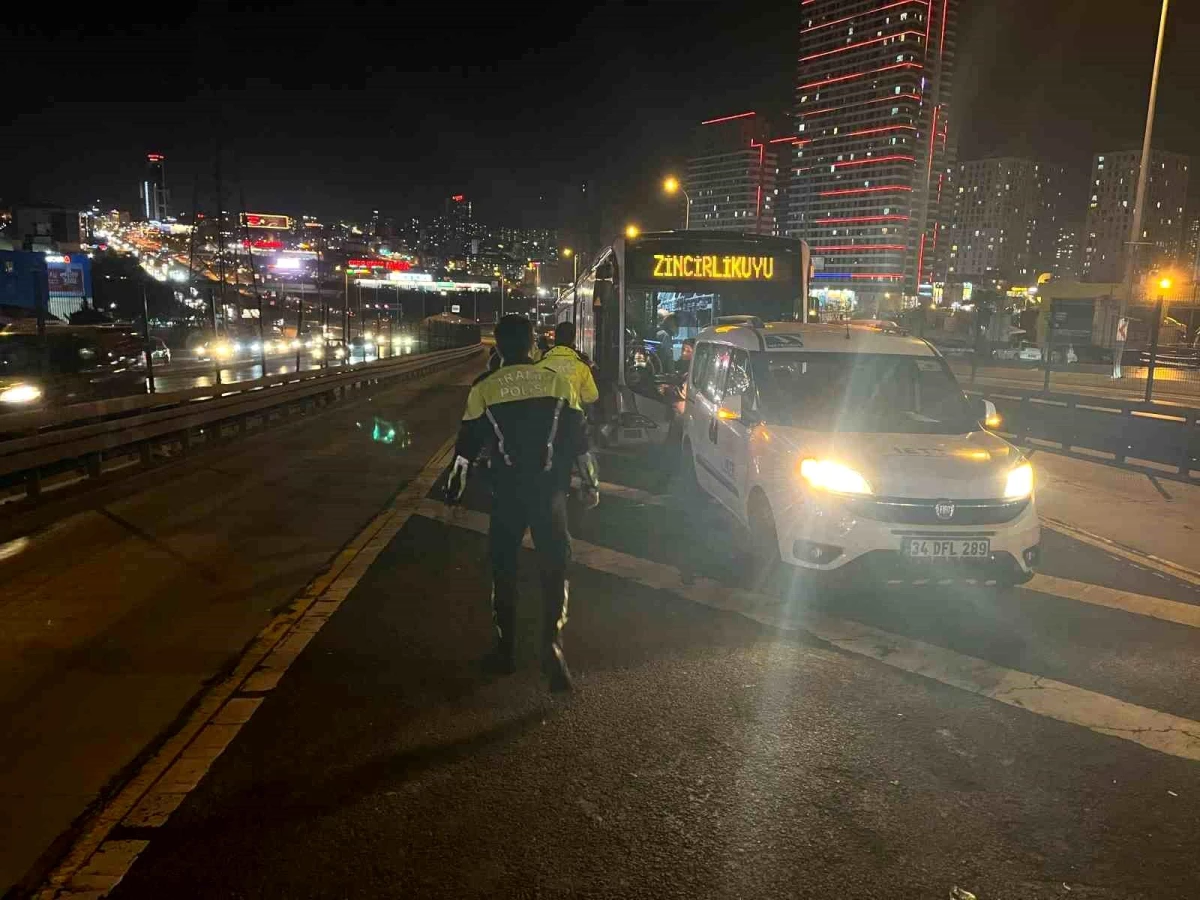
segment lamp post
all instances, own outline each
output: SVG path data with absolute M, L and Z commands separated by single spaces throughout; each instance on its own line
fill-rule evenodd
M 678 193 L 682 195 L 685 201 L 685 215 L 684 230 L 689 230 L 690 224 L 690 210 L 691 200 L 689 194 L 683 189 L 681 184 L 678 179 L 673 176 L 668 176 L 663 183 L 663 189 L 666 194 L 671 195 Z
M 1172 284 L 1171 279 L 1163 277 L 1158 284 L 1160 291 L 1155 307 L 1154 318 L 1151 324 L 1151 333 L 1150 356 L 1148 364 L 1145 398 L 1145 403 L 1151 403 L 1161 324 L 1164 316 L 1165 304 L 1165 296 Z
M 634 224 L 628 224 L 624 230 L 625 237 L 628 239 L 633 239 L 639 236 L 640 232 L 640 228 Z
M 572 248 L 564 248 L 561 252 L 563 257 L 572 259 L 573 267 L 573 274 L 572 283 L 578 280 L 578 256 Z
M 1126 255 L 1125 280 L 1125 290 L 1122 294 L 1119 312 L 1118 323 L 1128 315 L 1128 307 L 1132 299 L 1137 248 L 1144 243 L 1142 239 L 1142 224 L 1150 161 L 1151 144 L 1162 55 L 1169 0 L 1162 0 L 1160 19 L 1141 154 L 1129 242 Z M 1124 344 L 1118 341 L 1114 353 L 1114 363 L 1113 378 L 1121 378 L 1120 359 Z

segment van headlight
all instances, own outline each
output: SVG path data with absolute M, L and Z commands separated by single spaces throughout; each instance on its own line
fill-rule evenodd
M 35 402 L 42 397 L 43 391 L 35 385 L 26 383 L 19 383 L 0 391 L 0 403 L 13 404 L 22 404 Z
M 836 493 L 853 494 L 873 494 L 872 488 L 864 477 L 853 469 L 834 461 L 805 458 L 800 463 L 798 471 L 800 476 L 813 488 Z
M 1034 483 L 1032 464 L 1025 462 L 1013 469 L 1008 473 L 1004 495 L 1005 499 L 1024 499 L 1032 494 Z

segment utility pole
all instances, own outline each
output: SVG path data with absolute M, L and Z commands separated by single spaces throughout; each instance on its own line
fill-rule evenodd
M 324 369 L 327 365 L 328 346 L 327 333 L 328 324 L 327 302 L 323 293 L 321 275 L 321 253 L 320 236 L 318 235 L 316 241 L 316 273 L 315 277 L 318 296 L 320 303 L 321 347 L 320 368 Z
M 215 167 L 215 176 L 217 200 L 217 236 L 218 258 L 219 293 L 221 307 L 223 313 L 226 307 L 225 299 L 226 279 L 225 267 L 224 228 L 225 213 L 223 207 L 223 189 L 220 142 L 218 140 Z M 215 339 L 215 326 L 216 318 L 214 312 L 214 341 Z
M 266 377 L 266 345 L 264 333 L 262 296 L 258 288 L 257 275 L 252 252 L 248 252 L 248 256 L 253 288 L 258 314 L 258 327 L 260 351 L 260 365 L 261 377 Z M 243 236 L 246 243 L 250 243 L 244 191 L 244 184 L 239 184 L 239 189 L 241 213 L 240 217 L 243 225 Z
M 147 286 L 143 281 L 142 290 L 144 328 L 143 326 L 144 349 L 149 393 L 156 394 L 156 388 L 152 357 L 153 351 L 150 340 Z
M 1162 0 L 1160 19 L 1141 154 L 1132 223 L 1126 256 L 1125 287 L 1122 296 L 1118 321 L 1127 317 L 1132 297 L 1138 246 L 1142 246 L 1142 225 L 1150 162 L 1152 136 L 1163 47 L 1169 0 Z M 1121 378 L 1121 356 L 1124 348 L 1122 342 L 1115 342 L 1113 378 Z

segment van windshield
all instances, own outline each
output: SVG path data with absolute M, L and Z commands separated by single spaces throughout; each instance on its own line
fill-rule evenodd
M 754 372 L 767 422 L 811 430 L 873 433 L 962 434 L 979 428 L 966 399 L 944 362 L 938 358 L 879 354 L 821 353 L 769 353 L 755 353 Z

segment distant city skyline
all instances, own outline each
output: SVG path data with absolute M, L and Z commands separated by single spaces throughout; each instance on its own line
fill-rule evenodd
M 800 5 L 749 2 L 731 19 L 720 5 L 697 4 L 682 15 L 678 4 L 592 4 L 567 15 L 527 18 L 519 4 L 464 20 L 458 14 L 422 10 L 417 27 L 454 29 L 455 43 L 410 41 L 398 56 L 388 34 L 329 16 L 323 7 L 298 8 L 284 21 L 268 13 L 175 9 L 158 25 L 116 25 L 99 9 L 67 24 L 61 17 L 5 24 L 13 51 L 0 62 L 9 83 L 21 84 L 1 131 L 0 196 L 6 200 L 134 207 L 147 151 L 168 156 L 173 208 L 188 209 L 194 180 L 210 181 L 216 137 L 224 139 L 229 183 L 244 184 L 250 206 L 359 219 L 378 207 L 396 216 L 435 214 L 443 196 L 462 191 L 474 197 L 480 216 L 497 213 L 522 224 L 614 231 L 630 220 L 646 228 L 671 227 L 679 210 L 656 189 L 664 173 L 682 173 L 691 129 L 707 118 L 756 108 L 773 119 L 792 109 Z M 1098 3 L 1070 0 L 1054 5 L 1028 0 L 963 0 L 959 30 L 956 99 L 960 159 L 1013 154 L 1066 166 L 1068 205 L 1084 195 L 1091 156 L 1102 149 L 1136 149 L 1142 125 L 1158 6 L 1153 0 L 1129 0 L 1116 15 L 1101 14 Z M 1191 114 L 1191 98 L 1200 92 L 1200 68 L 1189 48 L 1200 43 L 1200 7 L 1174 4 L 1168 32 L 1155 144 L 1166 150 L 1200 156 L 1200 124 Z M 263 70 L 243 64 L 254 49 L 270 49 L 274 61 Z M 170 65 L 149 65 L 144 47 L 163 47 Z M 53 55 L 72 59 L 71 67 L 43 66 Z

